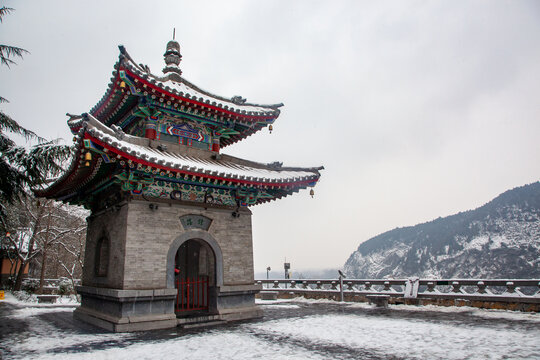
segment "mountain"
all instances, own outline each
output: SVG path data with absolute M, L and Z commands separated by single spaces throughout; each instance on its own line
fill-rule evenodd
M 357 250 L 353 252 L 345 264 L 344 270 L 351 278 L 402 278 L 412 276 L 424 278 L 540 278 L 540 182 L 535 182 L 503 193 L 490 202 L 476 209 L 410 227 L 398 228 L 376 236 L 360 244 Z

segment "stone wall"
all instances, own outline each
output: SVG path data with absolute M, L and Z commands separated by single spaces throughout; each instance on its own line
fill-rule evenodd
M 222 207 L 208 207 L 174 203 L 169 200 L 155 200 L 151 202 L 139 199 L 130 199 L 93 214 L 89 217 L 83 283 L 77 290 L 82 297 L 81 306 L 73 313 L 77 318 L 112 331 L 133 331 L 172 327 L 177 325 L 174 307 L 177 291 L 174 286 L 175 255 L 183 242 L 193 239 L 203 240 L 213 250 L 215 261 L 215 286 L 209 287 L 208 314 L 227 321 L 247 319 L 262 316 L 261 310 L 255 305 L 254 296 L 260 289 L 260 285 L 254 285 L 251 213 L 247 208 L 237 211 L 241 216 L 233 216 L 234 209 Z M 106 275 L 100 276 L 96 264 L 99 243 L 102 238 L 108 239 L 109 249 Z M 209 227 L 197 226 L 184 229 L 180 218 L 185 215 L 201 215 L 212 220 Z
M 88 219 L 88 223 L 82 284 L 85 286 L 91 286 L 122 289 L 124 281 L 124 267 L 125 249 L 126 229 L 128 213 L 128 205 L 126 201 L 115 206 L 91 215 Z M 96 252 L 97 242 L 101 237 L 106 237 L 109 241 L 109 254 L 107 276 L 96 276 L 95 270 Z
M 190 207 L 165 203 L 157 203 L 157 209 L 151 210 L 148 202 L 132 201 L 129 205 L 126 242 L 126 254 L 125 275 L 123 289 L 138 289 L 161 288 L 167 287 L 167 255 L 174 241 L 187 231 L 181 226 L 180 217 L 189 214 L 203 215 L 213 220 L 207 233 L 217 242 L 222 253 L 223 263 L 223 285 L 253 284 L 253 261 L 251 213 L 247 211 L 243 212 L 239 218 L 233 218 L 231 209 L 217 209 L 194 206 Z M 200 232 L 205 230 L 196 230 Z
M 253 258 L 251 212 L 247 209 L 240 212 L 240 217 L 233 217 L 231 209 L 214 208 L 180 205 L 164 202 L 154 203 L 145 201 L 133 200 L 93 215 L 89 219 L 85 259 L 85 272 L 83 276 L 83 285 L 129 290 L 158 289 L 167 287 L 167 256 L 173 243 L 186 232 L 180 221 L 181 216 L 189 214 L 203 215 L 213 220 L 208 231 L 198 230 L 190 233 L 201 233 L 201 239 L 208 235 L 213 238 L 219 247 L 223 261 L 222 268 L 222 285 L 250 285 L 254 284 L 253 271 Z M 102 237 L 107 237 L 110 241 L 109 265 L 106 277 L 96 276 L 95 267 L 97 242 Z M 153 210 L 149 207 L 153 203 Z
M 528 303 L 516 301 L 490 301 L 459 299 L 445 299 L 423 298 L 417 298 L 413 299 L 400 296 L 391 296 L 388 300 L 389 304 L 399 305 L 403 304 L 408 305 L 415 305 L 419 306 L 430 305 L 443 306 L 447 307 L 454 306 L 460 307 L 464 306 L 487 309 L 507 310 L 529 312 L 540 312 L 540 303 Z M 315 299 L 317 300 L 324 299 L 340 301 L 340 295 L 339 291 L 295 291 L 291 289 L 290 291 L 276 291 L 270 288 L 263 291 L 269 293 L 276 293 L 278 299 L 293 299 L 301 297 L 308 299 Z M 344 302 L 370 302 L 368 296 L 345 292 L 344 297 Z M 262 298 L 262 293 L 255 296 Z

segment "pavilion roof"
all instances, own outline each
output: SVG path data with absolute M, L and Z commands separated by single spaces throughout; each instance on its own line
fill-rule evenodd
M 275 104 L 265 105 L 249 103 L 239 96 L 228 98 L 213 94 L 198 87 L 181 76 L 181 71 L 167 73 L 162 76 L 153 75 L 147 67 L 136 63 L 121 45 L 119 59 L 115 66 L 107 91 L 98 103 L 91 109 L 90 113 L 106 125 L 118 125 L 126 130 L 133 122 L 134 113 L 141 103 L 148 104 L 166 113 L 181 116 L 187 116 L 191 119 L 219 128 L 229 128 L 233 130 L 233 134 L 229 137 L 222 139 L 222 147 L 229 145 L 245 138 L 274 122 L 280 113 L 279 109 L 283 104 Z
M 38 196 L 52 197 L 77 203 L 89 193 L 104 185 L 120 167 L 142 172 L 172 180 L 197 182 L 210 186 L 222 186 L 264 189 L 270 190 L 277 194 L 276 198 L 288 195 L 300 189 L 315 185 L 320 176 L 319 170 L 324 167 L 310 168 L 284 167 L 277 163 L 266 164 L 249 161 L 222 154 L 217 155 L 210 152 L 201 152 L 202 156 L 190 155 L 182 152 L 166 150 L 163 143 L 126 134 L 117 126 L 110 127 L 102 123 L 90 114 L 84 114 L 80 117 L 73 117 L 67 122 L 72 129 L 78 128 L 74 156 L 68 170 L 45 190 L 36 191 Z M 85 166 L 84 154 L 87 150 L 94 153 L 90 166 Z M 265 202 L 274 199 L 264 198 L 260 202 Z

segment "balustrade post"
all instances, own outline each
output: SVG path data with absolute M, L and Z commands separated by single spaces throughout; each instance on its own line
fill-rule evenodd
M 303 281 L 302 284 L 304 289 L 307 289 L 308 287 L 308 282 L 307 281 Z
M 353 284 L 350 280 L 348 283 L 347 281 L 347 290 L 352 290 L 350 291 L 354 290 L 353 288 Z
M 369 282 L 365 282 L 364 286 L 366 291 L 371 291 L 372 284 Z
M 337 290 L 337 285 L 336 281 L 332 281 L 331 284 L 331 290 Z
M 273 288 L 279 288 L 279 280 L 278 282 L 277 280 L 273 282 Z
M 477 285 L 478 289 L 478 293 L 483 294 L 487 293 L 486 292 L 486 286 L 484 282 L 482 281 L 478 281 Z
M 428 282 L 427 283 L 427 292 L 434 292 L 435 290 L 435 282 L 430 281 Z
M 507 292 L 512 294 L 515 293 L 516 286 L 515 286 L 514 282 L 509 281 L 509 282 L 506 283 L 507 291 Z
M 290 282 L 291 286 L 291 288 L 296 288 L 296 283 L 294 280 Z
M 322 285 L 321 281 L 317 281 L 316 284 L 316 289 L 321 289 L 322 287 Z
M 389 281 L 385 281 L 384 284 L 384 291 L 389 291 L 391 290 L 391 286 Z
M 457 281 L 453 281 L 451 285 L 452 285 L 453 289 L 451 290 L 455 293 L 457 293 L 461 292 L 461 284 Z

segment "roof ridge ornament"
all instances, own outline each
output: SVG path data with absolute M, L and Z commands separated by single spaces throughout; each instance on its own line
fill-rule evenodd
M 166 51 L 163 56 L 166 65 L 163 71 L 164 74 L 168 74 L 169 80 L 177 81 L 181 80 L 180 76 L 182 72 L 179 67 L 182 57 L 180 51 L 180 47 L 179 43 L 175 39 L 175 29 L 173 29 L 173 40 L 169 41 L 166 46 Z
M 236 95 L 231 98 L 231 100 L 234 104 L 241 105 L 245 104 L 246 102 L 246 98 L 241 97 L 243 96 Z

